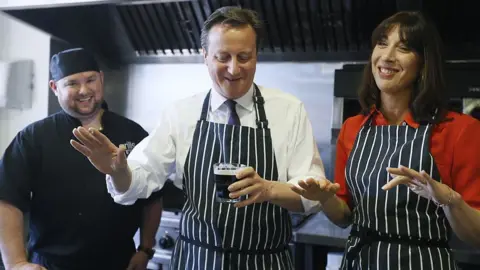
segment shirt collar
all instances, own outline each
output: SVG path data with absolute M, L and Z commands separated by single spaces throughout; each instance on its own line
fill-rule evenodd
M 235 100 L 238 104 L 249 111 L 253 110 L 254 103 L 253 105 L 254 84 L 253 83 L 248 91 L 248 92 L 241 97 Z M 211 111 L 215 111 L 219 109 L 220 107 L 227 99 L 216 91 L 217 90 L 212 90 L 211 93 L 211 98 L 210 103 Z
M 364 125 L 369 118 L 369 117 L 373 115 L 373 124 L 378 125 L 389 125 L 387 120 L 380 111 L 374 105 L 367 116 L 363 122 Z M 413 116 L 410 111 L 408 111 L 403 120 L 406 124 L 410 126 L 410 127 L 417 128 L 421 125 L 413 119 Z

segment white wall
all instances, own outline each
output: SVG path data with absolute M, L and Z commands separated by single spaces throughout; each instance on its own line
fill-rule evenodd
M 48 70 L 49 62 L 50 36 L 1 12 L 0 13 L 0 60 L 32 59 L 35 65 L 34 72 L 34 80 L 33 103 L 32 108 L 24 110 L 16 110 L 0 108 L 0 156 L 16 134 L 27 125 L 37 120 L 39 120 L 47 116 L 48 108 L 48 81 L 49 75 Z
M 147 131 L 151 131 L 156 122 L 156 117 L 163 107 L 173 101 L 210 88 L 211 82 L 206 66 L 202 64 L 144 64 L 140 65 L 130 65 L 128 73 L 128 82 L 126 116 L 142 125 Z M 294 95 L 304 102 L 313 126 L 316 138 L 320 143 L 329 142 L 331 135 L 331 119 L 333 100 L 333 93 L 334 69 L 342 67 L 341 63 L 328 64 L 324 63 L 258 63 L 255 82 L 266 87 L 275 87 Z

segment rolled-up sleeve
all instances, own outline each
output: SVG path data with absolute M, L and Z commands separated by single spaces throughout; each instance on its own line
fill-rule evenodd
M 299 108 L 294 126 L 294 131 L 291 142 L 288 147 L 288 157 L 289 161 L 288 170 L 288 182 L 297 185 L 299 180 L 304 180 L 308 178 L 320 178 L 325 177 L 324 166 L 320 156 L 313 132 L 312 126 L 303 104 Z M 301 196 L 303 207 L 305 213 L 313 213 L 321 210 L 321 202 L 309 200 Z
M 111 180 L 111 176 L 107 175 L 107 189 L 116 203 L 127 205 L 131 205 L 138 199 L 147 199 L 152 193 L 162 189 L 166 180 L 171 173 L 176 156 L 175 135 L 176 131 L 170 116 L 170 110 L 164 110 L 156 127 L 151 134 L 139 143 L 132 151 L 128 157 L 128 165 L 132 174 L 132 181 L 128 190 L 124 193 L 117 193 L 113 187 Z

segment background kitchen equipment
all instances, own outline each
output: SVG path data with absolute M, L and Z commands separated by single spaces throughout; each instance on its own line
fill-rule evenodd
M 480 97 L 479 99 L 471 98 L 465 98 L 467 99 L 463 99 L 463 113 L 468 114 L 479 120 L 480 120 Z
M 203 63 L 200 47 L 200 29 L 206 18 L 217 8 L 228 5 L 238 5 L 256 10 L 267 23 L 265 41 L 259 51 L 261 60 L 274 61 L 300 61 L 304 62 L 323 61 L 366 61 L 370 53 L 370 38 L 372 31 L 380 21 L 398 11 L 405 10 L 421 10 L 435 21 L 446 45 L 446 59 L 480 59 L 477 11 L 472 1 L 424 0 L 328 0 L 294 1 L 262 0 L 76 0 L 32 0 L 12 1 L 0 1 L 0 9 L 13 16 L 34 26 L 51 35 L 96 52 L 108 63 L 110 67 L 134 63 L 157 63 L 162 62 Z
M 167 180 L 163 188 L 164 189 L 163 196 L 163 210 L 160 225 L 156 235 L 156 242 L 154 247 L 155 253 L 148 265 L 148 269 L 157 270 L 163 270 L 169 268 L 171 257 L 176 239 L 179 235 L 181 212 L 185 200 L 183 191 L 176 187 L 171 180 Z M 137 247 L 139 243 L 139 232 L 137 232 L 134 238 Z
M 0 61 L 0 108 L 17 109 L 24 110 L 32 107 L 33 89 L 34 67 L 34 60 L 13 60 L 11 61 Z

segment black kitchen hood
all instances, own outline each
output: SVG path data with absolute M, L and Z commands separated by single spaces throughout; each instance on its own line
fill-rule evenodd
M 221 6 L 234 5 L 255 9 L 266 23 L 267 36 L 260 53 L 260 61 L 307 61 L 340 62 L 367 61 L 370 49 L 369 41 L 372 30 L 382 20 L 400 10 L 422 10 L 436 22 L 446 45 L 448 60 L 465 60 L 480 59 L 480 35 L 477 30 L 480 23 L 475 19 L 477 10 L 472 6 L 472 1 L 460 0 L 453 1 L 443 0 L 238 0 L 159 0 L 155 1 L 115 0 L 106 1 L 96 0 L 28 0 L 18 1 L 12 0 L 7 4 L 0 4 L 0 8 L 5 12 L 58 38 L 75 45 L 91 49 L 113 66 L 130 63 L 148 63 L 169 62 L 182 63 L 203 61 L 200 52 L 200 29 L 204 20 L 212 11 Z

